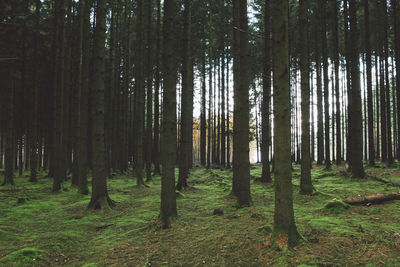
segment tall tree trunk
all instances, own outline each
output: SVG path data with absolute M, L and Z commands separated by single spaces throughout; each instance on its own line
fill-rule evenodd
M 34 52 L 33 61 L 35 65 L 34 68 L 33 81 L 32 104 L 32 126 L 31 133 L 32 137 L 30 151 L 31 155 L 30 156 L 30 177 L 29 182 L 37 182 L 37 162 L 38 154 L 37 156 L 38 148 L 37 144 L 38 136 L 38 98 L 39 84 L 38 86 L 39 81 L 38 62 L 38 55 L 40 32 L 40 8 L 41 4 L 40 0 L 36 0 L 35 20 L 35 24 L 36 30 L 35 28 Z
M 221 163 L 221 168 L 225 166 L 226 162 L 226 147 L 225 122 L 226 121 L 225 114 L 225 46 L 224 42 L 222 46 L 221 65 L 221 89 L 220 87 L 221 93 L 221 134 L 220 132 L 221 138 L 221 160 L 220 165 Z
M 104 73 L 105 42 L 106 34 L 106 14 L 107 10 L 106 5 L 106 0 L 97 0 L 96 15 L 96 27 L 94 32 L 93 49 L 94 62 L 93 77 L 93 86 L 94 90 L 92 94 L 92 147 L 93 162 L 92 179 L 92 193 L 90 202 L 87 208 L 94 209 L 104 209 L 115 205 L 108 195 L 107 188 L 105 161 L 104 123 L 104 92 L 105 88 Z
M 377 49 L 375 52 L 375 82 L 376 80 L 375 89 L 376 109 L 376 158 L 381 158 L 380 153 L 380 125 L 379 106 L 380 103 L 379 98 L 379 80 L 378 75 L 379 71 L 378 66 L 378 62 Z
M 143 53 L 144 51 L 144 47 L 143 43 L 144 37 L 144 32 L 143 25 L 144 27 L 143 2 L 145 0 L 139 0 L 138 3 L 138 18 L 137 16 L 138 23 L 137 25 L 139 38 L 138 39 L 139 44 L 138 45 L 139 53 L 137 56 L 137 63 L 140 65 L 136 68 L 137 74 L 137 84 L 135 89 L 136 91 L 136 127 L 135 138 L 136 136 L 135 148 L 136 152 L 135 163 L 136 176 L 137 180 L 137 185 L 144 185 L 143 174 L 143 156 L 144 126 L 144 115 L 145 102 L 144 73 L 142 65 L 144 61 Z
M 5 168 L 3 185 L 9 184 L 14 185 L 14 148 L 13 150 L 14 139 L 13 134 L 14 136 L 14 62 L 10 61 L 5 63 L 1 63 L 2 68 L 1 72 L 4 76 L 6 83 L 2 90 L 4 93 L 3 97 L 4 110 L 3 108 L 4 114 L 4 137 L 5 149 L 4 154 L 5 158 L 4 163 L 4 168 Z
M 289 69 L 288 40 L 288 0 L 281 1 L 271 1 L 272 20 L 272 45 L 273 65 L 274 111 L 274 162 L 275 166 L 274 170 L 275 194 L 274 225 L 274 230 L 273 235 L 275 240 L 282 244 L 282 240 L 285 245 L 292 246 L 296 245 L 300 237 L 297 231 L 294 218 L 292 184 L 291 180 L 292 176 L 291 172 L 290 149 L 290 92 Z
M 385 78 L 385 84 L 386 108 L 385 113 L 386 111 L 386 130 L 387 138 L 386 136 L 387 142 L 387 165 L 392 166 L 394 162 L 393 154 L 392 139 L 391 111 L 390 91 L 389 68 L 389 63 L 388 59 L 389 55 L 388 34 L 388 26 L 389 28 L 388 18 L 387 1 L 382 1 L 383 3 L 383 32 L 384 36 L 383 38 L 384 44 Z
M 226 88 L 227 94 L 226 98 L 227 108 L 227 117 L 226 122 L 227 120 L 226 129 L 227 147 L 227 161 L 226 159 L 228 169 L 231 168 L 231 163 L 230 165 L 231 159 L 230 161 L 231 156 L 230 141 L 230 116 L 229 97 L 229 63 L 230 61 L 228 57 L 226 64 L 227 64 L 226 70 L 227 68 L 226 83 Z
M 322 22 L 321 20 L 322 27 L 321 31 L 322 45 L 323 67 L 324 84 L 324 88 L 323 92 L 324 96 L 324 119 L 325 119 L 324 123 L 325 145 L 325 165 L 326 169 L 329 169 L 331 165 L 330 156 L 330 133 L 329 124 L 330 120 L 329 115 L 329 84 L 328 67 L 329 69 L 328 60 L 328 48 L 327 44 L 326 11 L 326 0 L 321 0 L 322 9 L 321 16 Z
M 307 11 L 308 9 L 306 0 L 299 0 L 299 18 L 300 54 L 301 87 L 301 158 L 301 169 L 300 192 L 304 194 L 311 195 L 314 190 L 311 180 L 311 164 L 312 166 L 310 155 L 310 127 L 309 123 L 310 111 L 309 65 L 308 40 L 308 22 Z
M 269 155 L 270 141 L 271 138 L 270 133 L 270 116 L 271 90 L 271 40 L 270 35 L 271 31 L 271 27 L 270 0 L 265 0 L 264 21 L 264 45 L 263 54 L 264 58 L 263 71 L 263 86 L 262 109 L 262 134 L 261 149 L 262 171 L 260 180 L 263 182 L 271 182 L 270 163 Z
M 201 105 L 200 126 L 200 161 L 201 165 L 205 166 L 206 164 L 206 135 L 207 137 L 206 128 L 206 58 L 205 45 L 203 45 L 202 60 L 202 68 L 201 73 L 202 77 L 201 92 Z
M 160 63 L 161 37 L 160 39 L 161 31 L 161 1 L 157 0 L 157 14 L 156 37 L 156 46 L 155 61 L 156 65 L 155 74 L 155 81 L 154 104 L 154 136 L 153 147 L 154 151 L 153 155 L 154 161 L 154 174 L 161 174 L 160 165 L 160 123 L 159 125 L 160 119 L 159 114 L 160 108 L 160 104 L 159 100 L 160 96 Z
M 372 73 L 371 69 L 372 69 L 371 57 L 370 34 L 369 9 L 369 5 L 368 0 L 364 0 L 364 8 L 365 30 L 365 38 L 366 60 L 367 84 L 367 90 L 368 112 L 368 151 L 369 165 L 374 167 L 375 163 L 375 158 L 374 139 L 373 120 L 374 114 L 373 116 L 372 83 Z
M 334 24 L 333 28 L 334 32 L 334 60 L 335 76 L 335 80 L 336 112 L 335 117 L 336 123 L 336 164 L 340 166 L 342 159 L 342 152 L 341 148 L 342 144 L 341 131 L 341 119 L 340 96 L 339 72 L 340 61 L 339 60 L 339 38 L 338 19 L 339 21 L 338 12 L 338 5 L 336 0 L 333 4 L 334 10 Z M 335 132 L 335 130 L 333 127 L 332 131 Z
M 89 83 L 90 75 L 89 71 L 90 55 L 90 41 L 91 37 L 90 32 L 91 28 L 90 19 L 91 12 L 92 0 L 84 0 L 83 26 L 82 33 L 82 83 L 80 100 L 79 115 L 80 128 L 79 135 L 79 160 L 78 164 L 79 174 L 79 185 L 78 183 L 79 192 L 86 195 L 89 193 L 88 188 L 87 176 L 88 162 L 87 144 L 88 140 L 88 103 Z
M 394 38 L 395 57 L 396 67 L 396 79 L 397 101 L 397 136 L 394 138 L 397 138 L 397 159 L 400 160 L 400 114 L 399 116 L 400 110 L 400 21 L 399 23 L 400 17 L 399 6 L 398 1 L 394 0 L 391 0 L 391 3 L 393 12 Z
M 56 23 L 57 27 L 56 34 L 56 66 L 55 64 L 56 71 L 54 87 L 55 89 L 55 119 L 54 124 L 55 128 L 54 135 L 54 152 L 55 170 L 53 182 L 53 192 L 57 192 L 61 190 L 61 184 L 65 179 L 65 161 L 64 163 L 65 156 L 63 146 L 65 137 L 65 133 L 63 132 L 64 104 L 63 98 L 64 96 L 64 72 L 65 56 L 64 58 L 65 50 L 64 38 L 65 32 L 65 23 L 64 19 L 65 15 L 65 0 L 57 1 L 55 6 L 56 10 L 55 16 L 57 21 Z
M 351 171 L 354 177 L 363 178 L 365 177 L 361 150 L 362 152 L 362 123 L 361 100 L 360 85 L 358 41 L 357 12 L 356 0 L 350 0 L 349 10 L 350 16 L 350 41 L 352 45 L 350 49 L 351 77 L 351 97 L 349 100 L 349 107 L 350 111 L 349 118 L 349 142 L 352 142 L 351 149 L 353 149 L 351 154 L 352 158 L 350 162 L 351 164 Z
M 191 90 L 191 77 L 190 73 L 191 65 L 191 51 L 190 47 L 191 23 L 191 0 L 184 0 L 184 12 L 183 17 L 184 21 L 183 30 L 183 40 L 182 85 L 182 92 L 181 103 L 182 107 L 181 120 L 181 133 L 179 157 L 180 157 L 179 164 L 179 177 L 176 189 L 181 190 L 187 186 L 187 179 L 189 175 L 189 165 L 191 161 L 190 156 L 191 145 L 190 138 L 190 133 L 192 130 L 192 118 L 190 118 L 190 112 L 193 108 L 190 100 L 193 96 Z
M 250 193 L 250 175 L 249 152 L 249 90 L 247 62 L 248 37 L 247 0 L 243 1 L 233 0 L 233 13 L 237 15 L 236 20 L 236 25 L 234 22 L 234 33 L 237 39 L 234 56 L 237 73 L 234 79 L 234 117 L 233 162 L 233 179 L 236 184 L 233 188 L 233 192 L 238 198 L 239 205 L 249 205 L 251 200 Z
M 176 65 L 174 58 L 174 39 L 174 18 L 176 14 L 175 7 L 175 0 L 164 0 L 164 12 L 163 35 L 163 66 L 164 88 L 163 111 L 162 136 L 162 143 L 161 147 L 162 157 L 162 171 L 161 194 L 161 206 L 160 217 L 164 228 L 168 228 L 170 225 L 170 218 L 177 216 L 175 185 L 175 172 L 174 167 L 175 163 L 176 133 Z
M 147 97 L 146 128 L 146 154 L 146 181 L 149 182 L 152 180 L 151 173 L 151 167 L 152 159 L 151 155 L 152 149 L 152 142 L 153 110 L 152 83 L 153 85 L 152 64 L 152 59 L 151 54 L 153 53 L 152 48 L 152 36 L 151 32 L 152 30 L 152 1 L 145 1 L 146 27 L 145 31 L 146 39 L 146 52 L 146 75 L 147 79 L 146 83 L 147 91 Z
M 317 41 L 315 43 L 315 47 L 316 67 L 316 76 L 317 82 L 316 80 L 317 92 L 317 164 L 322 165 L 324 158 L 324 141 L 323 134 L 324 130 L 323 125 L 323 103 L 322 90 L 321 71 L 320 52 L 320 48 Z M 316 25 L 315 36 L 316 40 L 319 40 L 318 33 L 319 26 L 318 22 Z M 318 14 L 320 8 L 316 8 L 316 13 Z

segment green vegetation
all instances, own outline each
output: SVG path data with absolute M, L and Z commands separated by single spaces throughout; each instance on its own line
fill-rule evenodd
M 256 165 L 251 168 L 252 206 L 239 209 L 235 207 L 236 199 L 229 195 L 232 176 L 231 170 L 224 170 L 196 168 L 192 170 L 188 180 L 190 187 L 177 197 L 178 217 L 170 229 L 163 230 L 159 222 L 160 190 L 161 177 L 153 176 L 153 183 L 150 188 L 136 186 L 136 180 L 128 177 L 132 174 L 118 175 L 108 181 L 108 190 L 113 200 L 118 204 L 113 210 L 93 211 L 85 209 L 91 197 L 78 194 L 77 189 L 66 187 L 59 193 L 51 193 L 52 181 L 44 177 L 44 173 L 38 173 L 38 184 L 29 183 L 27 177 L 16 177 L 14 186 L 0 187 L 0 266 L 43 266 L 64 264 L 68 266 L 107 266 L 113 264 L 135 266 L 178 266 L 182 265 L 229 266 L 259 266 L 271 264 L 278 266 L 291 266 L 358 265 L 375 266 L 385 263 L 390 267 L 400 263 L 400 201 L 391 201 L 379 205 L 349 206 L 339 200 L 343 198 L 365 193 L 394 192 L 399 188 L 370 179 L 362 180 L 346 177 L 340 168 L 327 171 L 313 167 L 312 180 L 318 194 L 314 196 L 300 195 L 300 166 L 294 166 L 294 209 L 298 230 L 308 242 L 289 250 L 279 251 L 272 249 L 270 240 L 273 222 L 274 185 L 255 183 L 254 178 L 261 175 L 261 166 Z M 396 169 L 367 168 L 367 172 L 395 174 Z M 213 215 L 214 209 L 221 209 L 223 214 Z M 18 203 L 19 198 L 27 199 L 22 203 Z M 326 173 L 331 174 L 319 179 Z

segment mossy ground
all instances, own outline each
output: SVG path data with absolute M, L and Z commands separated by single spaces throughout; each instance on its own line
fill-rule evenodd
M 16 186 L 0 187 L 0 266 L 47 266 L 51 265 L 84 266 L 262 266 L 270 265 L 281 266 L 377 266 L 383 264 L 390 266 L 400 265 L 400 201 L 393 201 L 378 205 L 343 207 L 335 204 L 330 209 L 326 204 L 346 197 L 367 193 L 400 191 L 396 187 L 369 179 L 361 180 L 346 177 L 337 169 L 326 171 L 321 168 L 314 168 L 312 172 L 314 186 L 319 193 L 314 196 L 299 195 L 299 166 L 294 166 L 294 206 L 298 231 L 309 241 L 291 250 L 276 251 L 271 248 L 270 234 L 273 221 L 274 192 L 272 183 L 265 185 L 253 182 L 261 173 L 261 167 L 256 165 L 251 167 L 252 181 L 251 186 L 253 206 L 237 209 L 234 198 L 230 196 L 232 171 L 228 170 L 193 168 L 188 183 L 194 188 L 184 191 L 177 200 L 178 217 L 170 229 L 162 230 L 158 221 L 160 201 L 160 176 L 155 176 L 149 188 L 135 186 L 136 182 L 130 174 L 118 175 L 108 181 L 110 197 L 118 204 L 114 209 L 103 211 L 86 211 L 91 196 L 82 196 L 66 182 L 61 193 L 51 193 L 51 180 L 40 174 L 38 184 L 29 184 L 27 175 L 16 178 Z M 377 175 L 389 174 L 391 179 L 396 179 L 399 169 L 368 168 L 367 172 L 373 172 Z M 213 211 L 218 208 L 223 210 L 223 215 L 213 215 Z M 21 198 L 27 200 L 18 203 Z

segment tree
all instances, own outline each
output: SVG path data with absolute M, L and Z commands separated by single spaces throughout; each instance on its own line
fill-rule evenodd
M 326 169 L 329 169 L 331 165 L 330 158 L 330 141 L 329 120 L 330 122 L 329 115 L 329 84 L 328 67 L 329 69 L 328 60 L 328 48 L 327 44 L 326 11 L 326 0 L 321 0 L 321 14 L 321 20 L 322 29 L 321 27 L 322 50 L 323 64 L 324 88 L 323 92 L 324 98 L 324 114 L 325 122 L 324 126 L 325 142 L 325 165 Z
M 151 54 L 153 53 L 152 48 L 152 33 L 151 35 L 152 27 L 152 14 L 153 16 L 152 7 L 152 1 L 145 1 L 145 20 L 146 18 L 145 27 L 145 34 L 146 38 L 145 53 L 146 58 L 145 62 L 146 74 L 147 100 L 146 109 L 147 107 L 146 118 L 146 141 L 145 145 L 146 165 L 146 182 L 150 182 L 152 179 L 151 173 L 152 153 L 152 142 L 153 138 L 152 134 L 153 124 L 152 112 L 153 106 L 153 101 L 152 88 L 153 81 L 152 68 L 153 70 L 152 62 L 152 58 Z
M 104 92 L 105 88 L 104 73 L 105 42 L 106 34 L 106 14 L 107 10 L 106 5 L 106 0 L 97 0 L 96 13 L 96 27 L 94 32 L 93 49 L 94 62 L 93 77 L 92 110 L 92 153 L 93 157 L 92 184 L 92 193 L 90 202 L 87 208 L 94 209 L 104 209 L 115 205 L 108 195 L 107 188 L 105 161 L 104 123 Z
M 78 187 L 80 193 L 85 195 L 89 193 L 87 180 L 87 173 L 88 163 L 87 159 L 88 121 L 88 100 L 89 82 L 90 76 L 89 72 L 90 50 L 90 27 L 91 29 L 90 20 L 91 8 L 92 0 L 84 0 L 84 12 L 83 16 L 82 43 L 82 82 L 80 94 L 79 113 L 79 149 L 78 147 L 79 159 L 78 165 L 79 173 L 79 182 Z
M 339 38 L 338 19 L 339 21 L 338 12 L 338 5 L 337 1 L 333 1 L 334 15 L 333 35 L 334 43 L 333 48 L 334 46 L 334 57 L 335 79 L 335 90 L 336 102 L 335 100 L 336 108 L 336 164 L 339 165 L 342 163 L 342 152 L 341 145 L 342 147 L 341 128 L 341 119 L 340 96 L 339 70 L 340 61 L 339 56 Z
M 368 151 L 369 165 L 374 167 L 375 163 L 375 153 L 374 145 L 373 122 L 374 117 L 373 113 L 372 90 L 372 73 L 371 69 L 372 69 L 371 57 L 370 34 L 369 8 L 368 0 L 364 0 L 364 9 L 365 31 L 365 47 L 366 53 L 365 57 L 366 61 L 367 83 L 367 90 L 368 112 Z
M 183 18 L 184 16 L 183 35 L 183 46 L 182 79 L 182 91 L 181 104 L 182 108 L 181 119 L 181 132 L 179 160 L 179 177 L 176 189 L 181 190 L 187 186 L 187 179 L 189 175 L 189 169 L 191 165 L 190 151 L 192 150 L 190 139 L 191 139 L 192 123 L 193 117 L 190 117 L 190 112 L 193 108 L 191 98 L 193 98 L 193 93 L 190 84 L 191 83 L 190 78 L 192 78 L 190 74 L 191 64 L 190 36 L 191 34 L 191 0 L 184 0 L 184 11 Z
M 30 158 L 30 177 L 29 182 L 37 182 L 37 168 L 38 148 L 37 144 L 38 136 L 38 100 L 39 82 L 38 63 L 39 59 L 38 54 L 39 47 L 40 29 L 40 8 L 41 4 L 40 0 L 36 0 L 35 6 L 36 10 L 35 11 L 35 24 L 36 30 L 35 35 L 34 52 L 33 61 L 37 64 L 34 70 L 32 100 L 32 136 L 30 152 L 31 153 Z
M 301 154 L 301 168 L 300 191 L 301 193 L 311 195 L 315 190 L 313 187 L 311 180 L 310 134 L 310 122 L 309 124 L 310 110 L 309 66 L 308 39 L 308 33 L 307 2 L 306 0 L 299 0 L 299 32 L 300 60 L 301 82 Z
M 143 174 L 143 146 L 144 136 L 145 96 L 144 73 L 143 69 L 144 59 L 144 47 L 143 43 L 144 37 L 144 23 L 143 0 L 139 0 L 137 5 L 138 13 L 137 17 L 138 39 L 137 49 L 138 49 L 137 61 L 136 61 L 138 65 L 136 69 L 136 78 L 137 80 L 135 90 L 135 123 L 136 121 L 135 130 L 135 167 L 137 182 L 138 186 L 144 185 Z
M 160 37 L 161 33 L 161 1 L 157 0 L 157 13 L 156 36 L 156 52 L 155 56 L 156 68 L 155 73 L 155 77 L 154 108 L 154 139 L 153 144 L 154 150 L 153 154 L 154 166 L 154 171 L 157 175 L 161 173 L 160 166 L 160 138 L 159 140 L 160 134 L 160 124 L 159 126 L 160 119 L 159 115 L 160 108 L 160 104 L 159 100 L 160 96 L 160 61 L 161 39 Z
M 15 183 L 13 178 L 14 174 L 14 160 L 13 143 L 14 121 L 14 99 L 14 64 L 13 59 L 9 60 L 11 61 L 1 62 L 2 72 L 6 81 L 6 86 L 1 88 L 4 93 L 4 97 L 3 101 L 4 105 L 4 114 L 5 140 L 5 146 L 4 157 L 5 155 L 4 166 L 5 168 L 3 185 L 11 184 L 12 185 Z
M 350 41 L 351 45 L 350 49 L 351 79 L 351 96 L 349 100 L 349 131 L 348 142 L 350 142 L 352 150 L 350 164 L 350 169 L 353 176 L 360 178 L 364 178 L 365 176 L 362 159 L 362 138 L 362 121 L 361 102 L 359 64 L 358 40 L 357 17 L 357 11 L 356 0 L 349 0 L 349 8 L 350 34 Z
M 397 111 L 400 112 L 400 57 L 400 29 L 399 6 L 398 1 L 392 0 L 391 3 L 393 12 L 394 36 L 395 57 L 396 67 L 396 71 L 397 75 L 396 78 L 397 100 Z M 397 146 L 398 144 L 397 153 L 397 159 L 400 160 L 400 115 L 398 115 L 397 118 Z
M 262 172 L 260 181 L 265 182 L 271 182 L 270 163 L 269 155 L 270 141 L 270 115 L 271 89 L 271 40 L 270 36 L 271 30 L 270 4 L 270 0 L 265 0 L 264 13 L 264 59 L 263 82 L 262 112 L 262 137 L 261 146 L 262 156 L 261 154 L 262 162 Z
M 175 56 L 174 51 L 174 18 L 176 14 L 175 0 L 164 0 L 163 38 L 163 67 L 164 87 L 163 110 L 162 133 L 161 145 L 162 167 L 161 198 L 161 206 L 160 217 L 164 228 L 170 227 L 170 218 L 177 216 L 175 185 L 175 170 L 174 170 L 176 147 L 176 70 L 174 56 Z
M 234 71 L 234 114 L 233 163 L 233 179 L 234 183 L 232 192 L 237 196 L 239 205 L 249 205 L 251 201 L 250 192 L 250 175 L 249 152 L 249 92 L 247 56 L 248 42 L 248 29 L 247 6 L 247 1 L 243 1 L 233 0 L 234 28 L 233 32 L 235 41 L 234 42 L 234 65 L 236 65 L 236 74 Z
M 289 74 L 288 35 L 288 0 L 281 1 L 272 1 L 271 5 L 272 17 L 272 55 L 274 99 L 273 103 L 274 109 L 274 148 L 275 166 L 274 170 L 275 192 L 274 226 L 273 235 L 276 240 L 283 240 L 289 246 L 293 246 L 297 244 L 300 238 L 295 223 L 294 218 L 291 173 L 290 138 L 290 97 Z

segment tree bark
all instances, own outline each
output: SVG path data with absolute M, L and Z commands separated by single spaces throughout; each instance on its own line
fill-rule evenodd
M 368 151 L 369 165 L 374 167 L 375 163 L 375 154 L 374 139 L 373 120 L 374 114 L 373 116 L 372 83 L 372 73 L 371 68 L 372 70 L 371 56 L 370 33 L 369 8 L 368 0 L 364 0 L 364 8 L 365 30 L 365 38 L 366 60 L 367 84 L 367 91 L 368 113 Z
M 309 63 L 308 40 L 308 22 L 307 11 L 308 9 L 306 0 L 299 0 L 299 32 L 300 60 L 301 82 L 301 168 L 300 191 L 301 193 L 309 195 L 313 194 L 315 190 L 311 181 L 311 164 L 312 166 L 310 155 L 310 127 L 309 123 L 310 111 L 310 97 L 309 74 Z
M 192 118 L 190 116 L 190 112 L 193 108 L 191 105 L 191 99 L 193 95 L 191 91 L 190 81 L 191 57 L 190 41 L 191 29 L 191 0 L 184 0 L 184 12 L 183 17 L 184 21 L 183 30 L 183 46 L 182 79 L 182 91 L 181 104 L 182 108 L 181 119 L 181 133 L 179 158 L 180 156 L 179 165 L 179 177 L 176 189 L 181 190 L 187 186 L 187 179 L 189 175 L 189 165 L 191 161 L 190 156 L 191 145 L 190 138 L 190 133 L 192 130 Z
M 350 49 L 351 77 L 351 97 L 349 100 L 349 107 L 350 111 L 349 118 L 349 137 L 348 141 L 352 143 L 351 148 L 352 149 L 350 165 L 353 176 L 359 178 L 365 178 L 365 174 L 363 165 L 362 150 L 362 119 L 361 102 L 359 64 L 358 39 L 357 19 L 356 15 L 357 11 L 356 0 L 350 0 L 349 12 L 350 14 L 350 41 L 352 45 Z
M 290 147 L 290 93 L 289 70 L 288 39 L 288 0 L 281 1 L 272 1 L 271 5 L 272 17 L 272 40 L 273 70 L 274 106 L 274 160 L 275 166 L 274 170 L 275 192 L 274 227 L 273 235 L 276 242 L 284 240 L 283 245 L 293 246 L 297 244 L 300 237 L 297 231 L 294 218 L 291 172 Z
M 262 109 L 262 134 L 261 149 L 262 171 L 260 181 L 263 182 L 271 182 L 272 180 L 270 170 L 270 161 L 269 157 L 270 139 L 271 139 L 270 132 L 271 132 L 270 125 L 270 114 L 271 92 L 271 40 L 270 35 L 271 31 L 271 27 L 270 0 L 265 0 L 264 21 L 264 49 L 263 51 L 264 55 L 263 86 Z
M 96 27 L 94 32 L 93 49 L 94 62 L 93 77 L 93 86 L 94 90 L 92 96 L 92 153 L 93 157 L 92 184 L 92 193 L 90 202 L 88 206 L 89 209 L 104 209 L 115 205 L 108 195 L 107 188 L 105 161 L 104 123 L 104 97 L 105 83 L 104 79 L 105 71 L 104 67 L 106 28 L 106 14 L 107 10 L 106 5 L 106 0 L 97 0 L 96 15 Z
M 176 67 L 174 49 L 175 49 L 174 42 L 174 18 L 176 14 L 175 5 L 175 0 L 164 0 L 163 46 L 163 66 L 164 88 L 163 111 L 162 136 L 162 143 L 161 147 L 162 157 L 162 170 L 161 193 L 161 206 L 160 217 L 164 228 L 170 227 L 170 218 L 177 216 L 175 185 L 175 172 L 174 167 L 176 156 L 176 85 Z
M 234 117 L 233 162 L 233 179 L 236 184 L 233 190 L 234 194 L 238 197 L 238 204 L 241 206 L 246 205 L 250 205 L 251 200 L 250 193 L 250 175 L 249 152 L 249 88 L 247 63 L 248 61 L 248 35 L 247 0 L 241 1 L 234 0 L 233 5 L 234 10 L 233 12 L 237 14 L 237 25 L 234 24 L 234 32 L 238 41 L 237 45 L 234 49 L 238 51 L 234 54 L 234 60 L 238 62 L 237 69 L 237 75 L 234 79 L 235 84 L 234 89 Z

